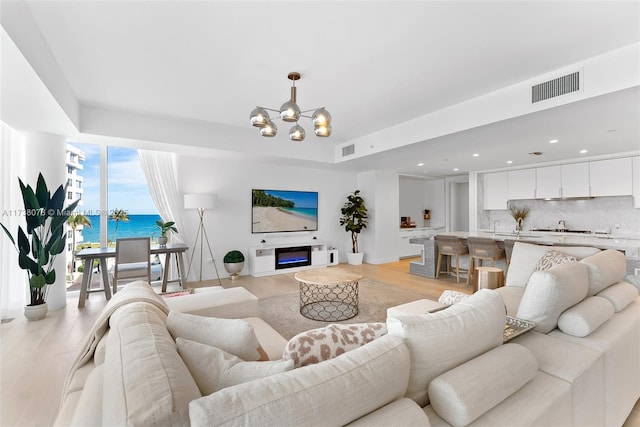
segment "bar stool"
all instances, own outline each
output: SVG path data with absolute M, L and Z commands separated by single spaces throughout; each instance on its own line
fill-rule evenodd
M 460 269 L 460 257 L 469 253 L 467 246 L 465 246 L 462 239 L 458 236 L 440 235 L 436 235 L 435 238 L 439 253 L 436 268 L 436 278 L 439 277 L 443 255 L 449 256 L 448 268 L 450 272 L 452 267 L 452 258 L 455 258 L 456 264 L 455 270 L 457 282 L 459 283 L 459 275 L 461 270 L 469 275 L 469 269 Z
M 469 250 L 470 257 L 469 276 L 468 274 L 467 284 L 469 284 L 474 273 L 476 259 L 480 260 L 480 266 L 482 266 L 484 260 L 490 261 L 490 266 L 495 268 L 495 261 L 502 259 L 506 259 L 505 250 L 500 248 L 495 240 L 488 238 L 468 237 L 467 241 Z
M 507 269 L 508 270 L 510 263 L 512 253 L 514 244 L 515 244 L 516 240 L 506 239 L 505 239 L 503 243 L 504 243 L 504 247 L 506 256 L 506 271 Z

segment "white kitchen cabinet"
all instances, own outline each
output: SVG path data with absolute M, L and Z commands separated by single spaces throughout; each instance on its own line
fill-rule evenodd
M 589 185 L 590 181 L 589 172 L 589 162 L 578 163 L 536 168 L 536 199 L 547 198 L 588 197 L 590 193 Z
M 508 200 L 533 199 L 536 197 L 535 191 L 536 189 L 536 170 L 532 167 L 531 169 L 527 169 L 508 171 Z
M 618 159 L 610 159 L 590 162 L 589 168 L 590 178 L 591 196 L 617 196 L 630 195 L 633 193 L 632 162 L 632 158 L 620 158 Z
M 507 210 L 508 192 L 508 172 L 497 172 L 495 173 L 488 173 L 483 175 L 484 205 L 484 210 Z
M 590 196 L 590 186 L 589 165 L 588 161 L 583 163 L 578 163 L 562 165 L 562 186 L 561 197 L 565 198 L 574 197 L 586 197 Z
M 544 167 L 536 168 L 536 198 L 557 198 L 561 196 L 562 180 L 562 170 L 561 166 L 550 166 Z

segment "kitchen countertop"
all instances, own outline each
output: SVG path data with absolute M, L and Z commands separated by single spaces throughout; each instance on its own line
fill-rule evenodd
M 520 240 L 549 245 L 564 245 L 562 244 L 592 246 L 604 249 L 615 249 L 624 250 L 627 256 L 638 257 L 640 252 L 640 239 L 624 238 L 613 238 L 607 235 L 599 236 L 591 234 L 582 234 L 555 232 L 525 232 L 520 235 Z M 496 232 L 495 238 L 492 232 L 479 231 L 475 233 L 467 233 L 467 235 L 476 235 L 480 237 L 489 237 L 497 240 L 516 239 L 515 233 L 510 233 Z
M 631 257 L 636 258 L 640 257 L 640 238 L 628 237 L 616 237 L 608 235 L 600 235 L 575 233 L 555 232 L 522 232 L 518 240 L 533 243 L 547 245 L 572 245 L 591 246 L 603 249 L 612 249 L 623 250 L 627 257 Z M 516 233 L 512 232 L 505 232 L 497 231 L 495 234 L 491 231 L 484 231 L 480 230 L 475 232 L 456 232 L 442 233 L 449 235 L 456 235 L 463 238 L 472 237 L 480 237 L 491 238 L 497 241 L 501 241 L 517 238 Z

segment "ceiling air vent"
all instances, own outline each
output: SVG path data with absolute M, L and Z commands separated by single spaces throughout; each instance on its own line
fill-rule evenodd
M 545 82 L 532 86 L 532 103 L 534 103 L 580 90 L 580 74 L 578 71 L 573 73 Z
M 353 144 L 346 146 L 342 147 L 342 155 L 343 157 L 354 154 L 355 152 L 355 148 L 354 144 Z

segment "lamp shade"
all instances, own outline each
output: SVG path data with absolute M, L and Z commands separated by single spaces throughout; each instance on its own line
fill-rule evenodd
M 205 209 L 209 210 L 215 208 L 217 204 L 217 196 L 214 194 L 184 194 L 184 209 Z
M 277 128 L 275 124 L 271 121 L 269 121 L 265 126 L 260 129 L 260 132 L 262 136 L 269 137 L 274 137 L 277 133 Z

